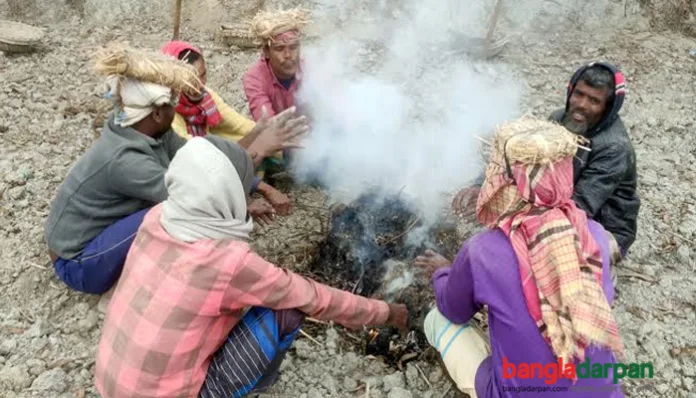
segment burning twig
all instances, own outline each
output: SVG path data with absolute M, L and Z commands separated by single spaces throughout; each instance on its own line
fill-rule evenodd
M 301 329 L 299 331 L 302 335 L 310 340 L 319 346 L 321 346 L 321 343 L 319 342 L 311 336 L 305 332 Z

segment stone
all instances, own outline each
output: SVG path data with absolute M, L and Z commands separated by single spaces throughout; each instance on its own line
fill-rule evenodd
M 17 348 L 17 344 L 16 340 L 12 339 L 4 339 L 0 344 L 0 355 L 6 356 L 7 355 L 13 354 L 16 348 Z
M 46 366 L 45 362 L 39 359 L 32 358 L 32 359 L 27 360 L 26 365 L 29 369 L 29 373 L 34 376 L 37 376 L 41 374 L 46 371 Z
M 32 338 L 41 337 L 49 335 L 51 331 L 51 329 L 45 320 L 39 318 L 25 333 L 26 336 Z
M 385 376 L 383 379 L 384 391 L 387 392 L 396 387 L 402 387 L 405 385 L 404 374 L 401 372 L 397 372 L 390 375 Z
M 83 319 L 78 322 L 78 329 L 83 332 L 88 332 L 96 328 L 99 322 L 99 314 L 94 311 L 90 311 Z
M 677 253 L 680 259 L 681 260 L 687 263 L 687 264 L 691 262 L 691 249 L 686 245 L 682 245 L 678 247 Z
M 32 380 L 29 374 L 26 366 L 18 366 L 14 367 L 6 366 L 0 371 L 0 391 L 19 391 L 29 387 L 32 383 Z
M 307 398 L 324 398 L 324 395 L 316 388 L 312 387 L 309 391 L 307 395 Z
M 58 367 L 45 372 L 38 376 L 31 385 L 31 389 L 39 391 L 50 391 L 58 393 L 62 393 L 68 388 L 69 384 L 68 376 L 62 368 Z
M 412 393 L 405 389 L 401 387 L 395 387 L 393 388 L 392 388 L 387 397 L 388 398 L 413 398 L 413 397 Z
M 359 385 L 357 381 L 352 378 L 348 377 L 347 376 L 344 380 L 343 384 L 343 388 L 345 392 L 349 392 L 353 391 L 357 389 Z

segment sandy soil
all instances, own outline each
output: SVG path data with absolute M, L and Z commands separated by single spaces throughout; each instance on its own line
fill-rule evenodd
M 60 3 L 49 13 L 34 13 L 23 20 L 46 26 L 49 51 L 26 56 L 11 57 L 0 54 L 0 295 L 0 397 L 96 397 L 93 380 L 94 357 L 102 316 L 98 308 L 99 298 L 70 292 L 55 276 L 44 251 L 42 228 L 54 192 L 76 158 L 91 144 L 105 109 L 99 78 L 91 72 L 89 58 L 96 47 L 113 40 L 126 41 L 145 47 L 157 48 L 171 36 L 168 18 L 154 15 L 158 1 L 152 2 L 152 8 L 141 6 L 127 25 L 111 26 L 96 18 L 94 2 L 67 1 L 84 7 L 87 19 Z M 622 114 L 630 130 L 638 157 L 642 201 L 639 238 L 619 272 L 619 294 L 614 310 L 630 361 L 654 363 L 655 379 L 627 381 L 627 392 L 633 397 L 694 397 L 696 376 L 696 256 L 696 195 L 693 187 L 696 171 L 693 99 L 696 91 L 693 81 L 696 65 L 689 55 L 694 40 L 672 33 L 654 32 L 635 14 L 623 19 L 623 5 L 617 23 L 603 24 L 590 33 L 580 33 L 580 24 L 566 24 L 566 20 L 549 21 L 533 34 L 516 36 L 501 58 L 515 67 L 528 90 L 525 100 L 526 111 L 544 116 L 564 103 L 564 89 L 574 69 L 586 60 L 600 58 L 615 62 L 627 75 L 630 90 Z M 419 360 L 400 372 L 351 351 L 343 329 L 319 325 L 311 329 L 315 341 L 301 336 L 284 367 L 283 377 L 268 397 L 364 397 L 369 387 L 369 397 L 456 397 L 448 381 L 433 363 Z M 289 192 L 298 204 L 297 212 L 267 229 L 256 231 L 255 247 L 272 261 L 302 271 L 316 250 L 326 215 L 325 196 L 314 189 L 294 188 Z M 184 37 L 205 47 L 211 84 L 234 107 L 247 113 L 239 77 L 258 55 L 227 48 L 214 41 L 208 30 L 195 30 L 185 23 Z M 0 3 L 0 17 L 6 16 L 10 9 Z

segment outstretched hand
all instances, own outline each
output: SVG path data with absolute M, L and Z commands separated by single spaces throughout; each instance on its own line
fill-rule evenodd
M 247 209 L 254 221 L 262 226 L 268 225 L 272 223 L 275 216 L 275 211 L 273 207 L 268 202 L 263 199 L 257 199 L 250 204 Z
M 262 110 L 262 115 L 255 127 L 261 131 L 253 144 L 254 150 L 259 153 L 264 157 L 272 156 L 275 153 L 284 149 L 297 148 L 302 148 L 302 145 L 297 142 L 298 138 L 308 131 L 306 117 L 296 115 L 296 108 L 292 107 L 270 118 L 265 107 Z
M 431 250 L 426 250 L 424 254 L 416 258 L 414 262 L 416 266 L 422 267 L 428 271 L 432 272 L 439 268 L 444 267 L 450 266 L 451 262 L 443 256 L 438 253 Z
M 397 328 L 402 336 L 404 336 L 408 333 L 409 323 L 409 311 L 406 305 L 402 304 L 389 304 L 389 314 L 388 318 L 386 322 L 387 326 L 389 326 Z

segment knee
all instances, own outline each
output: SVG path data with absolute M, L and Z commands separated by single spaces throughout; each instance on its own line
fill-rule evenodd
M 276 320 L 278 326 L 279 334 L 282 336 L 291 333 L 302 325 L 305 317 L 305 314 L 295 309 L 289 309 L 285 310 L 280 310 L 275 312 Z

